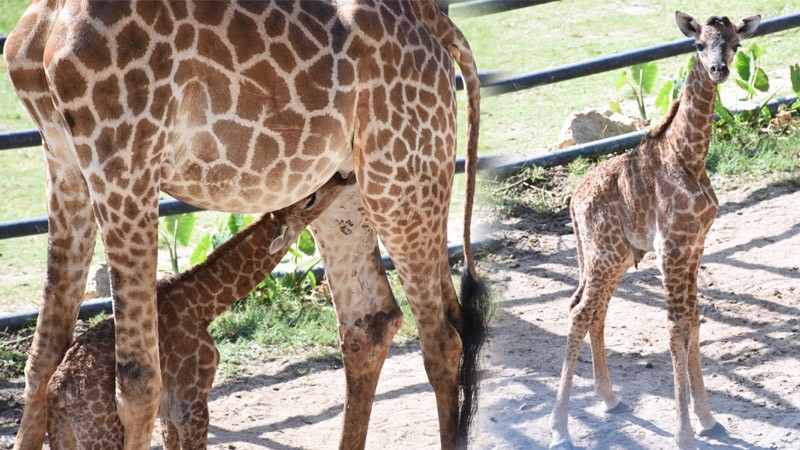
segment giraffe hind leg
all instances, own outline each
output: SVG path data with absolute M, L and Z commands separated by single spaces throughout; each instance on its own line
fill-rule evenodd
M 626 405 L 620 401 L 613 391 L 607 364 L 604 342 L 604 323 L 608 304 L 613 293 L 619 285 L 625 272 L 633 262 L 629 253 L 620 254 L 613 249 L 604 249 L 600 247 L 597 252 L 603 256 L 587 255 L 581 266 L 581 280 L 578 288 L 573 296 L 570 314 L 570 325 L 559 387 L 550 420 L 552 437 L 550 447 L 554 449 L 573 449 L 568 429 L 569 399 L 578 355 L 586 334 L 590 332 L 595 390 L 605 404 L 607 412 L 621 412 L 626 410 Z
M 365 209 L 394 263 L 418 326 L 425 368 L 436 397 L 442 448 L 455 447 L 459 429 L 459 370 L 462 353 L 462 341 L 457 327 L 461 322 L 461 308 L 457 303 L 452 285 L 444 290 L 443 283 L 453 283 L 450 277 L 443 279 L 442 274 L 447 264 L 446 229 L 453 161 L 443 161 L 444 167 L 430 164 L 437 171 L 429 174 L 411 167 L 414 158 L 407 158 L 409 166 L 401 165 L 398 169 L 406 176 L 414 176 L 407 184 L 413 187 L 414 195 L 404 195 L 400 198 L 394 198 L 385 191 L 391 186 L 382 186 L 372 180 L 374 168 L 367 162 L 359 168 L 359 186 Z M 377 161 L 392 160 L 391 155 L 373 158 Z M 369 149 L 377 152 L 383 149 Z

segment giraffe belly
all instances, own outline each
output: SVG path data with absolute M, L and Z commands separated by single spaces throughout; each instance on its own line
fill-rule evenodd
M 237 213 L 257 213 L 273 211 L 289 206 L 316 191 L 352 158 L 350 145 L 345 142 L 335 142 L 310 157 L 299 151 L 288 157 L 272 154 L 263 147 L 255 146 L 239 161 L 232 161 L 228 158 L 203 159 L 203 154 L 214 151 L 197 145 L 194 139 L 194 146 L 187 148 L 192 143 L 178 143 L 175 153 L 166 155 L 162 167 L 162 190 L 180 200 L 202 208 Z

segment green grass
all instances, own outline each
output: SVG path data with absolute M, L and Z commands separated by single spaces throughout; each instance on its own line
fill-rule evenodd
M 481 70 L 500 70 L 515 74 L 526 73 L 684 38 L 673 21 L 675 9 L 685 11 L 700 19 L 715 14 L 724 14 L 736 21 L 747 14 L 759 13 L 765 19 L 800 10 L 800 3 L 769 0 L 711 0 L 699 3 L 686 1 L 656 1 L 632 5 L 625 1 L 562 0 L 506 13 L 470 19 L 460 19 L 454 7 L 453 17 L 469 40 Z M 606 108 L 610 100 L 627 97 L 615 89 L 615 80 L 620 70 L 485 99 L 482 105 L 481 150 L 486 152 L 531 155 L 556 142 L 563 121 L 573 112 L 590 108 Z M 765 70 L 772 80 L 788 80 L 788 65 L 798 62 L 796 47 L 800 37 L 800 29 L 750 39 L 767 48 L 763 63 Z M 659 61 L 658 88 L 684 63 L 688 54 Z M 722 86 L 725 93 L 739 89 L 730 82 Z M 654 94 L 647 101 L 648 111 L 653 111 Z M 625 111 L 635 116 L 637 110 L 632 106 Z M 788 84 L 781 92 L 788 94 Z
M 723 179 L 729 181 L 743 181 L 772 174 L 793 172 L 800 168 L 800 133 L 796 132 L 787 136 L 772 136 L 746 129 L 737 129 L 730 138 L 724 138 L 717 134 L 713 135 L 707 159 L 707 168 L 713 179 Z
M 252 361 L 273 358 L 279 355 L 303 349 L 313 348 L 312 355 L 328 357 L 338 353 L 338 327 L 330 296 L 325 291 L 318 289 L 305 289 L 300 293 L 281 291 L 272 302 L 265 301 L 266 297 L 275 296 L 274 290 L 268 295 L 257 290 L 218 317 L 208 328 L 217 345 L 221 356 L 220 374 L 223 379 L 237 374 Z M 394 339 L 395 346 L 402 346 L 416 335 L 416 326 L 408 303 L 400 285 L 396 272 L 390 271 L 389 276 L 390 284 L 403 314 L 403 322 Z

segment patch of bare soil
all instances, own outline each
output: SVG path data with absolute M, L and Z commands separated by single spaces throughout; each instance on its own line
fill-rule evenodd
M 800 449 L 800 335 L 800 192 L 797 187 L 766 187 L 728 192 L 720 197 L 723 204 L 708 239 L 700 275 L 701 341 L 705 379 L 713 412 L 731 436 L 722 440 L 698 439 L 700 449 Z M 569 298 L 577 285 L 574 242 L 566 213 L 540 218 L 520 214 L 500 219 L 491 235 L 499 244 L 490 251 L 495 288 L 505 292 L 484 357 L 485 371 L 471 449 L 546 449 L 550 436 L 548 418 L 555 396 L 566 339 Z M 660 275 L 651 256 L 630 272 L 611 303 L 605 330 L 610 369 L 617 393 L 634 408 L 630 413 L 608 416 L 592 388 L 590 352 L 586 344 L 579 360 L 571 404 L 570 429 L 577 447 L 592 449 L 672 449 L 675 417 L 663 293 Z M 332 362 L 311 363 L 295 358 L 251 366 L 240 378 L 220 384 L 211 393 L 210 449 L 296 449 L 337 447 L 344 392 L 344 371 Z M 438 448 L 438 427 L 434 396 L 426 378 L 418 346 L 414 342 L 392 349 L 384 367 L 370 423 L 367 448 Z M 23 382 L 18 378 L 0 384 L 0 434 L 7 443 L 16 431 Z
M 731 191 L 721 195 L 722 205 L 707 240 L 699 278 L 703 372 L 715 418 L 729 431 L 729 437 L 717 440 L 698 437 L 699 449 L 800 449 L 800 320 L 800 193 L 795 186 L 767 186 Z M 577 262 L 569 216 L 565 211 L 544 222 L 534 217 L 517 216 L 503 219 L 494 234 L 503 244 L 494 255 L 505 291 L 504 312 L 494 325 L 488 347 L 475 448 L 510 449 L 547 448 L 550 438 L 549 417 L 558 385 L 568 329 L 569 299 L 577 286 Z M 652 253 L 628 274 L 612 299 L 606 322 L 606 346 L 615 392 L 633 407 L 632 413 L 605 415 L 602 402 L 593 391 L 591 354 L 587 341 L 579 357 L 570 406 L 570 433 L 579 449 L 674 449 L 675 419 L 671 360 L 668 348 L 667 322 L 661 276 Z

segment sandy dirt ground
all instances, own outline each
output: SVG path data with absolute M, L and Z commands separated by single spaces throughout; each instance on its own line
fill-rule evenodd
M 730 434 L 724 439 L 697 439 L 700 449 L 800 449 L 800 261 L 800 191 L 795 187 L 762 187 L 728 191 L 708 239 L 700 274 L 701 347 L 705 379 L 713 412 Z M 555 396 L 566 341 L 568 301 L 577 284 L 574 242 L 566 213 L 543 220 L 514 215 L 502 218 L 490 236 L 498 242 L 483 267 L 504 295 L 483 359 L 485 370 L 471 449 L 545 449 L 550 439 L 548 418 Z M 570 431 L 579 449 L 672 449 L 675 419 L 670 356 L 667 345 L 667 324 L 660 275 L 651 254 L 636 269 L 632 269 L 612 300 L 606 326 L 606 342 L 614 391 L 634 408 L 629 414 L 606 415 L 592 387 L 590 350 L 586 344 L 579 358 L 571 403 Z M 338 442 L 344 386 L 343 371 L 333 363 L 310 363 L 290 358 L 249 368 L 240 378 L 220 384 L 212 391 L 210 445 L 212 449 L 298 449 L 335 448 Z M 438 448 L 438 428 L 433 395 L 425 376 L 418 346 L 413 342 L 402 348 L 393 348 L 385 364 L 371 419 L 367 448 Z M 0 444 L 10 443 L 19 416 L 22 380 L 0 383 Z

